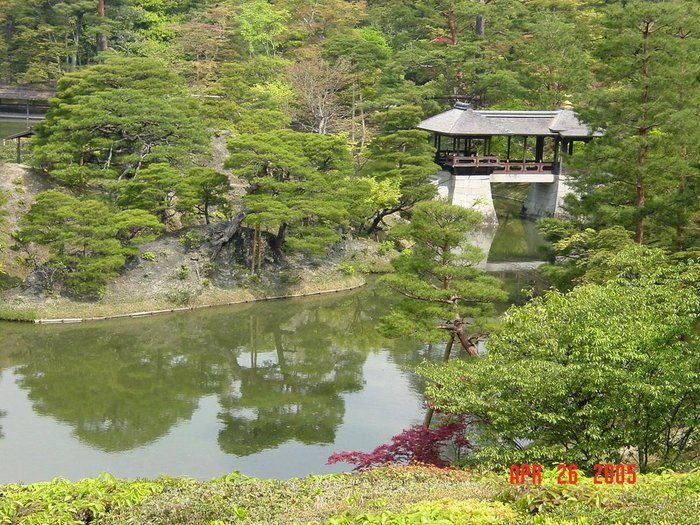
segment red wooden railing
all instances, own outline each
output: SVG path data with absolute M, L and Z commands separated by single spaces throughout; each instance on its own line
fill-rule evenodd
M 452 167 L 483 167 L 490 168 L 495 172 L 537 173 L 554 173 L 556 166 L 554 162 L 519 161 L 501 161 L 500 157 L 496 156 L 467 156 L 447 155 L 447 163 Z

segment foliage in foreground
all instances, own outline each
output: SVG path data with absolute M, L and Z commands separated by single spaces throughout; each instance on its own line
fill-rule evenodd
M 120 508 L 133 506 L 143 500 L 146 496 L 154 494 L 163 489 L 159 482 L 145 481 L 126 482 L 118 480 L 110 475 L 106 474 L 94 479 L 85 479 L 75 483 L 61 478 L 49 482 L 26 485 L 13 484 L 2 487 L 0 491 L 3 497 L 0 501 L 0 523 L 43 524 L 49 523 L 56 525 L 97 522 L 109 512 Z
M 684 454 L 697 449 L 697 409 L 700 398 L 700 340 L 695 326 L 700 315 L 700 300 L 697 288 L 697 266 L 666 267 L 635 279 L 620 277 L 604 284 L 585 284 L 565 294 L 554 291 L 506 314 L 501 330 L 489 341 L 489 354 L 484 359 L 468 362 L 456 361 L 440 366 L 423 366 L 423 374 L 431 380 L 425 392 L 438 411 L 457 414 L 470 414 L 482 420 L 480 440 L 484 445 L 476 455 L 502 466 L 518 461 L 539 462 L 565 461 L 590 468 L 596 463 L 636 462 L 643 471 L 654 464 L 669 466 L 683 460 Z
M 232 523 L 263 524 L 325 524 L 329 525 L 437 523 L 447 525 L 480 525 L 503 524 L 538 525 L 600 525 L 629 523 L 694 525 L 700 505 L 700 471 L 639 475 L 635 485 L 594 485 L 590 478 L 580 477 L 578 485 L 557 485 L 555 471 L 545 471 L 542 486 L 510 485 L 506 473 L 478 476 L 459 470 L 413 467 L 376 469 L 357 474 L 340 474 L 285 480 L 259 480 L 234 473 L 206 483 L 186 478 L 160 478 L 155 481 L 118 481 L 109 476 L 72 483 L 60 479 L 49 483 L 0 485 L 0 523 L 32 524 L 95 523 L 110 525 L 129 523 L 218 525 Z

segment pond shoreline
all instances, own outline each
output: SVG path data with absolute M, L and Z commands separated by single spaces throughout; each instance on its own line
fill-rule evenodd
M 87 322 L 146 317 L 180 312 L 258 302 L 307 297 L 337 293 L 354 290 L 366 285 L 367 281 L 359 278 L 359 281 L 343 287 L 296 293 L 245 298 L 228 301 L 216 302 L 186 306 L 129 312 L 99 316 L 48 318 L 14 318 L 2 317 L 0 321 L 40 324 L 71 324 Z
M 317 291 L 313 292 L 271 296 L 211 304 L 197 305 L 167 309 L 102 316 L 79 318 L 36 319 L 30 322 L 34 324 L 67 324 L 127 318 L 136 318 L 159 315 L 170 313 L 235 305 L 256 302 L 315 296 L 354 290 L 366 285 L 366 281 L 347 287 Z

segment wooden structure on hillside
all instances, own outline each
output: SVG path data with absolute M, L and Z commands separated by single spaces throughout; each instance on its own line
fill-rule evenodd
M 13 86 L 0 86 L 0 114 L 17 118 L 38 119 L 43 118 L 47 111 L 49 106 L 49 99 L 54 96 L 56 90 L 48 88 L 32 88 Z
M 29 128 L 21 132 L 3 138 L 3 143 L 7 140 L 16 140 L 16 163 L 21 165 L 21 154 L 22 150 L 21 143 L 21 139 L 28 138 L 36 134 L 32 128 Z
M 432 176 L 441 196 L 458 205 L 477 208 L 485 214 L 487 222 L 497 223 L 489 183 L 496 182 L 516 183 L 521 182 L 531 183 L 529 194 L 523 209 L 523 215 L 537 217 L 558 214 L 564 194 L 569 192 L 562 166 L 563 159 L 574 152 L 575 143 L 586 143 L 603 132 L 591 129 L 581 122 L 569 103 L 565 103 L 560 109 L 551 111 L 475 110 L 468 104 L 459 101 L 453 108 L 423 121 L 416 127 L 433 133 L 431 139 L 436 149 L 436 161 L 444 170 Z

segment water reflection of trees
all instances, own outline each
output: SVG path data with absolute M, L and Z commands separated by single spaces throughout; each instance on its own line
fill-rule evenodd
M 127 450 L 153 442 L 168 433 L 178 422 L 190 419 L 203 395 L 219 396 L 219 446 L 226 452 L 239 455 L 251 454 L 293 439 L 307 444 L 332 442 L 346 412 L 342 395 L 360 390 L 363 384 L 362 368 L 369 352 L 393 345 L 379 336 L 375 329 L 377 319 L 386 312 L 385 304 L 369 289 L 363 292 L 301 301 L 283 301 L 251 305 L 247 307 L 201 311 L 180 315 L 116 322 L 44 327 L 10 327 L 4 332 L 2 355 L 16 367 L 20 387 L 26 390 L 36 412 L 70 424 L 79 440 L 105 451 Z

